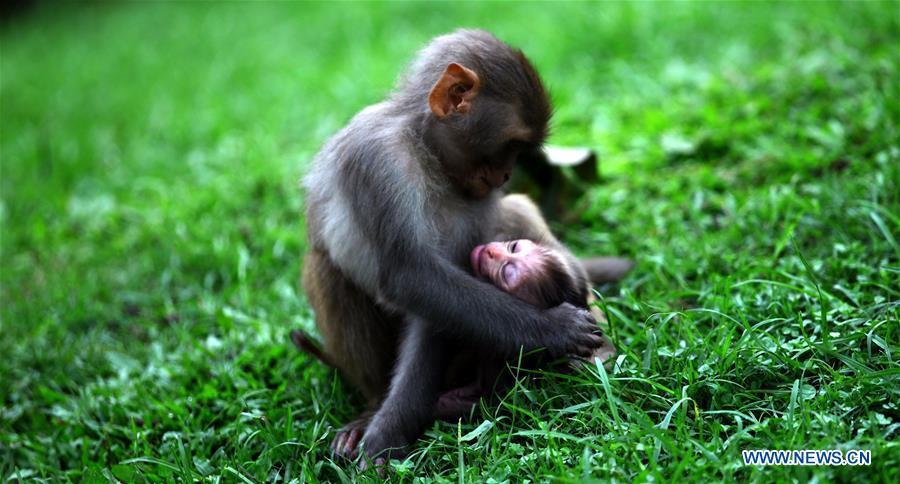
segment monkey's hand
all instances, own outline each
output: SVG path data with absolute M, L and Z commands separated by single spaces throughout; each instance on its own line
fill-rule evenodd
M 580 357 L 589 358 L 596 349 L 602 347 L 606 344 L 606 340 L 592 315 L 588 310 L 580 308 L 568 303 L 564 303 L 556 307 L 544 311 L 544 313 L 552 323 L 552 327 L 548 329 L 544 336 L 543 346 L 555 357 L 570 355 Z

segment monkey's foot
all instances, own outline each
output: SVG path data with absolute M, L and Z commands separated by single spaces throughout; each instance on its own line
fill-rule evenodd
M 350 422 L 338 430 L 331 444 L 331 450 L 334 455 L 353 460 L 358 456 L 359 448 L 359 444 L 373 415 L 372 411 L 368 411 L 362 413 L 358 418 Z

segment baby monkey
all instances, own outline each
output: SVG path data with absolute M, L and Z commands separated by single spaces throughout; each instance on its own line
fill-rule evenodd
M 500 289 L 541 309 L 555 307 L 563 303 L 568 303 L 578 307 L 591 308 L 596 321 L 606 322 L 603 312 L 589 306 L 593 299 L 588 287 L 580 282 L 573 269 L 569 267 L 566 257 L 559 251 L 528 239 L 518 239 L 507 241 L 496 241 L 476 246 L 470 253 L 470 261 L 473 274 L 478 278 L 489 282 Z M 450 365 L 444 379 L 444 388 L 435 405 L 434 418 L 453 421 L 467 416 L 481 397 L 486 397 L 507 387 L 509 382 L 500 381 L 507 362 L 487 349 L 462 348 Z M 295 329 L 291 334 L 292 341 L 301 350 L 316 357 L 328 366 L 335 366 L 308 334 Z M 608 361 L 615 353 L 615 347 L 610 343 L 596 349 L 590 359 L 599 358 L 601 362 Z
M 578 307 L 589 308 L 597 322 L 606 322 L 604 313 L 590 304 L 593 300 L 588 286 L 582 283 L 568 263 L 564 253 L 526 238 L 507 241 L 497 241 L 477 246 L 470 252 L 470 262 L 475 276 L 489 282 L 504 291 L 542 309 L 568 303 Z M 485 348 L 459 354 L 445 377 L 450 389 L 441 393 L 435 405 L 434 414 L 436 418 L 452 421 L 467 417 L 480 398 L 489 397 L 510 387 L 511 381 L 503 376 L 507 361 Z M 617 350 L 607 338 L 606 344 L 595 349 L 590 359 L 608 363 Z M 541 354 L 522 360 L 523 367 L 542 367 L 547 361 Z

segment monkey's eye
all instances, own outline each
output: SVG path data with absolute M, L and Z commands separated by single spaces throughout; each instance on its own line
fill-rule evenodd
M 502 269 L 502 276 L 505 283 L 509 286 L 514 285 L 519 274 L 515 264 L 511 263 L 507 263 Z

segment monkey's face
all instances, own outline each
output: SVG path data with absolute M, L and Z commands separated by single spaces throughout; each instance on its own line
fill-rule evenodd
M 470 254 L 470 260 L 475 276 L 492 283 L 499 288 L 539 308 L 546 309 L 567 302 L 583 307 L 587 304 L 585 295 L 579 289 L 579 282 L 576 276 L 566 263 L 561 253 L 545 246 L 537 244 L 528 239 L 521 239 L 505 242 L 493 242 L 475 247 Z
M 443 150 L 442 162 L 448 174 L 467 195 L 474 198 L 481 198 L 502 187 L 509 180 L 519 156 L 529 151 L 539 149 L 543 139 L 541 129 L 531 129 L 523 123 L 520 116 L 508 105 L 487 101 L 482 105 L 474 106 L 464 119 L 448 120 L 441 128 L 447 133 L 443 136 L 453 148 Z
M 538 300 L 537 293 L 532 287 L 538 283 L 540 279 L 545 277 L 545 267 L 548 261 L 546 253 L 542 247 L 527 239 L 522 239 L 504 242 L 493 242 L 475 247 L 470 254 L 470 260 L 475 276 L 490 282 L 499 288 L 528 302 L 535 305 L 542 305 L 543 301 Z
M 487 157 L 478 159 L 460 172 L 461 188 L 468 196 L 475 198 L 483 198 L 495 190 L 500 188 L 509 180 L 518 155 L 516 151 L 509 150 L 499 154 L 503 156 Z
M 526 74 L 510 79 L 494 75 L 483 84 L 481 78 L 475 71 L 455 63 L 451 63 L 429 93 L 429 106 L 436 119 L 430 135 L 445 171 L 450 179 L 469 197 L 482 198 L 499 188 L 509 180 L 515 162 L 521 152 L 539 147 L 545 138 L 550 115 L 549 102 L 535 74 L 533 86 L 521 86 L 522 80 L 530 77 Z M 520 69 L 531 68 L 523 56 L 517 59 Z

